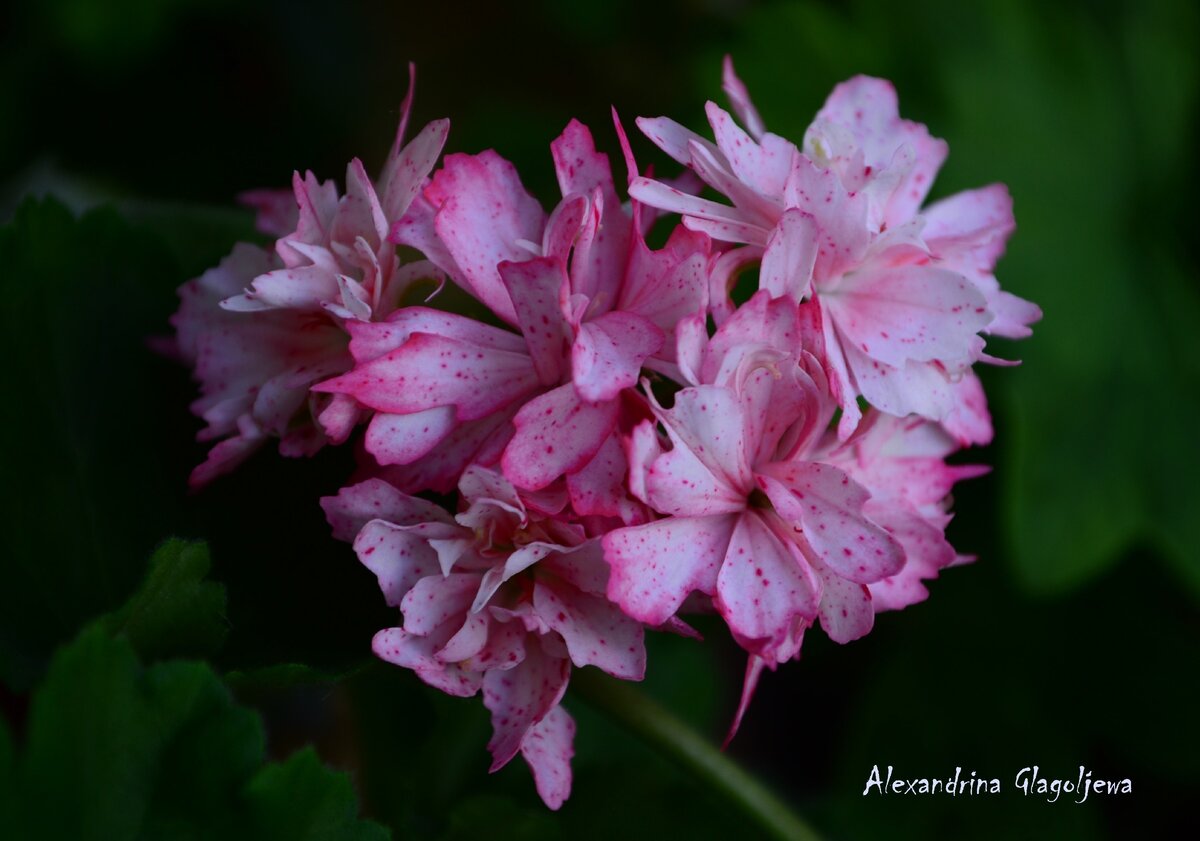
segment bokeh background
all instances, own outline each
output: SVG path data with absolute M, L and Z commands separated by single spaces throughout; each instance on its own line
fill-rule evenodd
M 172 534 L 209 542 L 213 580 L 225 586 L 219 633 L 137 656 L 206 655 L 238 702 L 261 715 L 266 759 L 283 760 L 306 743 L 353 782 L 361 812 L 401 838 L 751 838 L 758 831 L 740 812 L 573 695 L 565 702 L 579 722 L 575 793 L 559 814 L 544 811 L 520 762 L 488 777 L 484 709 L 430 692 L 408 673 L 369 662 L 370 635 L 393 622 L 368 572 L 330 538 L 315 499 L 338 488 L 352 468 L 346 452 L 295 463 L 265 450 L 235 476 L 189 496 L 184 478 L 200 456 L 187 372 L 150 349 L 175 305 L 174 288 L 254 233 L 234 196 L 247 188 L 286 186 L 294 169 L 340 178 L 353 155 L 377 168 L 390 142 L 411 60 L 419 66 L 414 122 L 451 117 L 450 152 L 494 148 L 517 164 L 527 186 L 550 205 L 555 193 L 548 144 L 572 116 L 592 125 L 601 148 L 616 153 L 609 106 L 626 118 L 667 114 L 703 132 L 703 101 L 720 98 L 720 57 L 730 52 L 770 128 L 797 141 L 833 84 L 861 71 L 895 81 L 905 116 L 925 122 L 951 146 L 933 197 L 1001 180 L 1014 195 L 1018 229 L 997 273 L 1006 288 L 1043 305 L 1033 339 L 997 350 L 1024 365 L 983 372 L 997 424 L 995 445 L 967 455 L 995 470 L 957 489 L 951 541 L 978 562 L 944 572 L 927 603 L 879 619 L 870 637 L 841 648 L 812 633 L 801 661 L 766 676 L 731 753 L 830 838 L 1197 838 L 1200 557 L 1194 535 L 1200 520 L 1200 302 L 1196 226 L 1200 8 L 1187 0 L 818 2 L 795 0 L 532 0 L 523 4 L 192 0 L 44 0 L 0 9 L 0 340 L 6 367 L 0 529 L 0 777 L 43 792 L 47 823 L 78 837 L 152 837 L 145 826 L 171 827 L 162 837 L 202 837 L 220 809 L 190 806 L 187 791 L 208 791 L 190 759 L 167 763 L 117 726 L 123 697 L 108 672 L 46 667 L 86 624 L 119 608 L 139 586 L 155 545 Z M 654 638 L 646 690 L 718 741 L 736 704 L 743 661 L 716 625 L 704 643 Z M 1003 782 L 997 796 L 862 797 L 874 764 L 906 777 L 952 776 L 956 766 Z M 1131 778 L 1132 795 L 1050 803 L 1013 788 L 1017 770 L 1036 763 L 1047 777 Z M 642 163 L 671 164 L 639 137 L 634 149 Z M 44 748 L 57 720 L 75 741 Z M 323 837 L 360 837 L 334 820 Z

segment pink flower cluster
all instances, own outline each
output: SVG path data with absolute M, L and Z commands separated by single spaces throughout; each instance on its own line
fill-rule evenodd
M 723 84 L 741 124 L 713 102 L 706 107 L 715 143 L 666 118 L 638 119 L 639 129 L 688 171 L 671 183 L 640 174 L 616 113 L 613 121 L 629 178 L 626 202 L 587 127 L 573 120 L 550 147 L 561 198 L 549 212 L 525 190 L 514 167 L 495 152 L 447 155 L 434 172 L 449 126 L 435 121 L 404 146 L 408 101 L 396 142 L 377 181 L 355 159 L 347 170 L 345 194 L 310 174 L 294 179 L 294 195 L 251 193 L 263 229 L 278 237 L 273 252 L 242 244 L 221 265 L 185 286 L 175 327 L 203 389 L 194 409 L 208 424 L 200 437 L 219 440 L 192 478 L 198 485 L 231 468 L 269 437 L 289 456 L 344 442 L 362 425 L 363 480 L 321 501 L 336 538 L 349 541 L 403 621 L 375 636 L 374 652 L 453 696 L 481 695 L 493 719 L 493 770 L 522 754 L 546 803 L 556 809 L 569 795 L 574 722 L 560 705 L 572 667 L 596 666 L 614 677 L 639 681 L 645 670 L 644 628 L 695 634 L 680 615 L 715 610 L 750 657 L 738 722 L 762 670 L 798 656 L 804 633 L 815 624 L 843 644 L 870 632 L 877 611 L 903 608 L 927 597 L 924 581 L 962 559 L 944 538 L 950 487 L 983 468 L 947 465 L 947 455 L 992 437 L 991 421 L 973 363 L 999 361 L 984 352 L 984 336 L 1024 337 L 1039 308 L 1000 290 L 991 271 L 1013 229 L 1011 200 L 1000 184 L 923 205 L 947 145 L 899 115 L 895 91 L 886 81 L 859 76 L 836 87 L 799 146 L 768 132 L 728 60 Z M 450 280 L 475 299 L 468 313 L 449 312 L 407 293 L 421 279 Z M 739 276 L 757 269 L 757 289 L 742 303 L 731 296 Z M 417 495 L 458 492 L 453 513 Z M 724 200 L 699 197 L 705 185 Z

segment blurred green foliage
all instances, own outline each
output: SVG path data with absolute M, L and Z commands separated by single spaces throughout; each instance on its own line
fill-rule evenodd
M 617 151 L 607 108 L 616 105 L 628 129 L 634 116 L 667 114 L 701 131 L 704 99 L 719 99 L 720 56 L 731 53 L 771 129 L 797 140 L 834 83 L 861 71 L 895 80 L 905 116 L 925 122 L 952 147 L 934 197 L 1002 180 L 1014 195 L 1019 228 L 997 272 L 1003 286 L 1044 306 L 1032 340 L 989 348 L 1024 365 L 984 372 L 996 419 L 997 443 L 972 457 L 997 469 L 957 491 L 953 543 L 980 560 L 935 582 L 929 603 L 881 619 L 870 637 L 843 648 L 811 634 L 803 660 L 766 677 L 732 752 L 833 838 L 1190 837 L 1200 832 L 1189 804 L 1195 764 L 1200 555 L 1191 536 L 1200 519 L 1200 452 L 1191 433 L 1200 412 L 1200 287 L 1191 206 L 1197 178 L 1200 9 L 1187 0 L 830 2 L 703 0 L 429 4 L 59 0 L 0 9 L 0 219 L 0 347 L 9 366 L 0 471 L 9 492 L 0 512 L 0 823 L 37 812 L 74 837 L 120 837 L 138 826 L 181 838 L 261 824 L 289 837 L 376 837 L 379 828 L 356 822 L 352 778 L 368 814 L 401 838 L 751 837 L 743 818 L 572 695 L 565 703 L 578 720 L 575 794 L 558 814 L 544 811 L 520 762 L 488 777 L 486 711 L 427 689 L 408 673 L 368 662 L 371 633 L 394 622 L 369 574 L 328 533 L 315 499 L 338 488 L 353 468 L 346 452 L 297 463 L 266 452 L 198 496 L 185 494 L 186 471 L 199 459 L 186 372 L 149 350 L 148 338 L 167 334 L 175 287 L 254 233 L 232 198 L 243 189 L 286 185 L 294 168 L 336 178 L 353 155 L 377 167 L 391 138 L 411 59 L 420 68 L 415 120 L 452 117 L 451 151 L 496 147 L 548 203 L 555 191 L 547 144 L 572 116 L 592 125 L 602 149 Z M 654 637 L 646 689 L 715 741 L 732 713 L 743 663 L 715 623 L 705 643 Z M 957 765 L 1003 781 L 996 798 L 862 798 L 871 765 L 896 765 L 898 775 L 949 776 Z M 1133 778 L 1133 797 L 1047 804 L 1011 791 L 1015 771 L 1031 763 L 1069 777 L 1081 763 L 1103 776 Z M 635 136 L 637 158 L 667 172 L 672 164 Z M 158 542 L 171 533 L 207 539 L 214 561 L 196 544 Z M 24 194 L 49 192 L 68 204 L 21 202 Z

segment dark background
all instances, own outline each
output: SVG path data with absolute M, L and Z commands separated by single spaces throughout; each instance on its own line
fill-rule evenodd
M 520 762 L 488 778 L 483 706 L 440 697 L 403 671 L 369 664 L 369 636 L 395 621 L 348 547 L 332 542 L 315 500 L 339 487 L 351 470 L 350 454 L 332 451 L 303 464 L 265 451 L 235 475 L 194 496 L 185 492 L 186 473 L 200 457 L 187 372 L 146 349 L 145 337 L 166 332 L 175 289 L 253 233 L 234 196 L 247 188 L 286 186 L 295 168 L 341 179 L 351 156 L 377 169 L 391 140 L 411 61 L 419 65 L 414 125 L 447 115 L 453 123 L 447 151 L 499 150 L 548 207 L 556 195 L 548 145 L 572 116 L 591 125 L 601 148 L 616 154 L 609 105 L 625 118 L 667 114 L 704 133 L 703 101 L 720 98 L 720 56 L 731 52 L 769 127 L 797 141 L 833 84 L 861 71 L 895 81 L 904 113 L 951 143 L 934 197 L 1000 180 L 1013 192 L 1018 229 L 996 274 L 1007 289 L 1042 304 L 1046 316 L 1031 339 L 994 350 L 1024 365 L 983 371 L 997 426 L 996 444 L 968 457 L 995 469 L 957 489 L 951 540 L 978 563 L 945 572 L 927 603 L 880 617 L 871 636 L 843 648 L 811 633 L 802 660 L 766 677 L 731 752 L 830 838 L 1200 837 L 1195 810 L 1200 567 L 1194 532 L 1200 518 L 1200 353 L 1195 214 L 1200 12 L 1192 2 L 984 2 L 785 2 L 585 0 L 569 3 L 367 3 L 48 0 L 0 10 L 0 219 L 18 218 L 4 258 L 6 388 L 0 650 L 5 718 L 18 744 L 49 655 L 93 616 L 118 606 L 136 586 L 155 543 L 172 534 L 207 540 L 228 597 L 228 639 L 214 659 L 223 673 L 298 662 L 344 678 L 314 683 L 231 678 L 237 697 L 263 713 L 272 757 L 314 741 L 326 763 L 352 773 L 366 813 L 399 837 L 598 837 L 754 837 L 746 818 L 570 694 L 565 703 L 579 721 L 574 795 L 558 815 L 544 811 Z M 735 705 L 743 661 L 717 625 L 704 643 L 653 639 L 647 689 L 717 741 Z M 956 766 L 1002 782 L 1001 796 L 862 797 L 873 764 L 907 777 L 952 777 Z M 1081 764 L 1102 778 L 1131 778 L 1132 795 L 1051 803 L 1013 788 L 1017 770 L 1036 763 L 1044 776 L 1074 779 Z M 15 210 L 26 195 L 55 195 L 75 213 L 111 205 L 78 225 L 44 204 Z M 638 159 L 669 171 L 670 162 L 635 137 Z

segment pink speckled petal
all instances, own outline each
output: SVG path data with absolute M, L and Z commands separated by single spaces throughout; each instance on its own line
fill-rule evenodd
M 664 335 L 660 329 L 644 317 L 628 312 L 614 311 L 582 324 L 571 352 L 573 381 L 581 399 L 593 402 L 613 400 L 621 390 L 636 386 L 643 362 L 647 357 L 658 352 L 663 345 Z
M 453 406 L 443 406 L 407 414 L 376 413 L 369 422 L 364 441 L 365 448 L 382 465 L 409 464 L 426 455 L 454 429 L 457 424 L 456 412 Z
M 400 628 L 390 628 L 379 632 L 373 637 L 372 648 L 377 656 L 390 663 L 412 669 L 425 683 L 448 694 L 459 697 L 471 697 L 477 693 L 483 682 L 483 673 L 462 668 L 456 664 L 449 664 L 438 661 L 434 655 L 439 645 L 432 639 L 410 633 Z
M 357 237 L 362 237 L 372 251 L 377 251 L 388 235 L 390 222 L 381 207 L 372 182 L 361 161 L 355 157 L 347 167 L 346 180 L 346 193 L 341 199 L 333 221 L 330 239 L 336 251 L 338 245 L 352 247 Z
M 631 680 L 642 680 L 645 672 L 645 651 L 641 624 L 627 616 L 614 604 L 603 597 L 583 593 L 565 583 L 548 577 L 535 583 L 533 598 L 534 608 L 550 628 L 562 635 L 573 663 L 579 667 L 594 665 L 615 677 Z
M 822 627 L 830 638 L 836 642 L 844 644 L 863 637 L 872 629 L 875 613 L 869 588 L 864 584 L 854 582 L 826 570 L 819 570 L 824 581 L 819 612 Z
M 393 313 L 384 322 L 353 322 L 346 325 L 352 337 L 350 347 L 355 359 L 360 362 L 372 360 L 400 347 L 415 333 L 426 333 L 473 344 L 486 348 L 515 353 L 525 352 L 527 346 L 520 336 L 464 316 L 423 307 L 406 307 Z
M 641 507 L 628 496 L 625 484 L 628 466 L 624 451 L 616 434 L 610 434 L 596 454 L 583 469 L 567 475 L 566 482 L 572 509 L 581 516 L 602 516 L 619 518 L 625 525 L 631 525 L 644 518 Z
M 606 595 L 632 617 L 651 625 L 660 625 L 673 616 L 690 592 L 697 591 L 710 594 L 716 589 L 718 571 L 727 551 L 738 515 L 727 514 L 713 517 L 673 517 L 639 526 L 612 531 L 603 538 L 605 557 L 612 571 Z
M 575 256 L 572 271 L 574 291 L 593 297 L 602 292 L 615 293 L 626 264 L 632 231 L 632 220 L 626 213 L 616 192 L 607 156 L 597 151 L 590 131 L 575 119 L 551 145 L 558 182 L 563 195 L 580 194 L 590 197 L 599 207 L 600 216 L 598 228 L 587 242 L 581 242 Z
M 772 232 L 762 259 L 760 274 L 760 288 L 768 291 L 775 297 L 786 296 L 797 303 L 807 297 L 811 290 L 812 276 L 819 244 L 819 232 L 812 216 L 796 209 L 790 209 L 783 213 L 777 226 Z
M 788 537 L 777 534 L 757 512 L 748 512 L 738 518 L 718 577 L 715 601 L 717 608 L 740 643 L 754 653 L 769 652 L 775 642 L 784 639 L 797 617 L 812 618 L 815 614 L 820 595 L 820 583 L 797 547 Z
M 382 206 L 386 219 L 394 222 L 404 216 L 424 185 L 427 178 L 443 148 L 449 132 L 449 120 L 441 119 L 429 123 L 418 134 L 398 155 L 390 167 L 385 168 L 385 180 L 380 179 L 383 186 Z
M 792 158 L 798 151 L 792 143 L 772 134 L 761 135 L 761 142 L 754 140 L 735 124 L 730 115 L 714 103 L 710 102 L 706 104 L 706 113 L 718 146 L 728 161 L 733 174 L 741 181 L 762 196 L 771 198 L 771 202 L 777 206 L 792 165 Z
M 647 497 L 654 508 L 665 513 L 687 516 L 697 516 L 738 511 L 745 507 L 745 498 L 753 487 L 742 405 L 731 389 L 714 386 L 698 386 L 685 389 L 677 394 L 674 407 L 660 416 L 674 445 L 672 450 L 655 460 L 647 472 L 646 481 Z
M 399 526 L 378 518 L 366 524 L 354 540 L 354 550 L 363 564 L 375 574 L 388 605 L 397 608 L 402 600 L 418 581 L 439 572 L 437 555 L 427 542 L 432 526 L 436 527 L 432 534 L 458 529 L 453 525 L 444 523 L 426 524 L 426 528 Z
M 731 56 L 727 55 L 723 58 L 722 73 L 722 88 L 728 97 L 735 111 L 749 133 L 756 139 L 760 139 L 765 131 L 765 126 L 749 95 L 748 91 L 744 83 L 736 74 Z
M 561 475 L 582 469 L 596 454 L 616 423 L 619 407 L 616 401 L 588 403 L 580 399 L 573 385 L 568 383 L 531 400 L 514 417 L 515 434 L 505 451 L 502 462 L 505 475 L 518 487 L 530 490 L 542 489 Z
M 570 795 L 572 779 L 570 761 L 574 754 L 573 743 L 575 732 L 575 720 L 560 706 L 554 706 L 541 721 L 532 726 L 521 743 L 521 753 L 533 773 L 536 789 L 545 804 L 552 810 L 558 810 Z
M 526 645 L 526 656 L 520 664 L 511 670 L 492 670 L 485 675 L 483 685 L 484 703 L 491 713 L 494 734 L 487 747 L 494 757 L 490 771 L 498 770 L 516 755 L 531 728 L 540 721 L 557 705 L 566 689 L 570 671 L 570 660 L 550 656 L 539 642 L 529 638 Z
M 505 285 L 512 298 L 518 324 L 527 344 L 529 354 L 542 385 L 549 386 L 561 382 L 564 365 L 564 349 L 569 341 L 569 328 L 560 308 L 560 299 L 568 281 L 562 261 L 549 258 L 539 258 L 516 263 L 504 262 L 497 267 Z
M 822 301 L 827 313 L 848 342 L 869 357 L 894 366 L 903 366 L 907 361 L 958 360 L 970 357 L 976 334 L 993 319 L 983 296 L 962 274 L 926 266 L 872 267 L 844 278 L 836 289 L 822 294 Z
M 691 154 L 688 144 L 695 142 L 706 145 L 716 152 L 715 145 L 673 120 L 665 117 L 653 118 L 638 117 L 635 121 L 638 127 L 648 139 L 677 162 L 685 166 L 691 166 Z
M 515 168 L 492 150 L 473 156 L 458 154 L 446 156 L 442 167 L 424 194 L 438 209 L 435 220 L 436 231 L 460 270 L 458 280 L 498 316 L 509 323 L 515 323 L 516 318 L 512 303 L 497 270 L 498 264 L 506 260 L 519 261 L 530 256 L 517 243 L 521 240 L 540 243 L 547 218 L 540 205 L 524 189 Z
M 363 482 L 341 489 L 336 496 L 321 497 L 320 503 L 332 530 L 335 539 L 350 542 L 369 521 L 380 519 L 398 525 L 414 525 L 425 522 L 451 523 L 452 519 L 441 506 L 401 492 L 383 479 L 369 479 Z
M 467 421 L 487 416 L 535 390 L 539 383 L 528 355 L 506 352 L 432 335 L 415 334 L 401 347 L 379 358 L 360 364 L 347 374 L 314 386 L 315 391 L 350 394 L 363 404 L 380 411 L 405 414 L 442 406 L 455 405 L 460 420 Z
M 896 573 L 904 563 L 903 547 L 883 529 L 868 520 L 863 513 L 863 506 L 869 497 L 869 492 L 835 466 L 813 462 L 794 463 L 770 465 L 759 477 L 760 484 L 783 520 L 802 529 L 805 540 L 819 558 L 841 576 L 860 583 L 868 583 Z
M 408 632 L 424 636 L 431 635 L 448 622 L 462 623 L 467 616 L 480 580 L 480 575 L 468 573 L 454 573 L 443 577 L 437 567 L 436 558 L 430 559 L 434 574 L 418 580 L 402 599 L 401 608 L 405 618 L 404 627 Z

